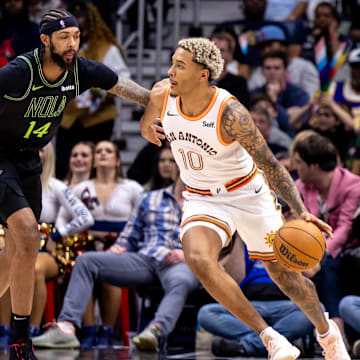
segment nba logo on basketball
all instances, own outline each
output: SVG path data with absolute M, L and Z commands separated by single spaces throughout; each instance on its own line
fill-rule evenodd
M 62 29 L 66 27 L 65 21 L 62 19 L 60 20 L 59 21 L 60 26 Z

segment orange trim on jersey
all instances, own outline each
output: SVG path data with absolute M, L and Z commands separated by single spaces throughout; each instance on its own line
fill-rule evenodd
M 205 196 L 212 196 L 212 194 L 210 190 L 208 189 L 204 189 L 204 190 L 192 188 L 188 186 L 185 185 L 186 190 L 191 193 L 195 193 Z
M 214 104 L 219 94 L 219 90 L 217 87 L 213 87 L 215 90 L 213 95 L 209 103 L 202 113 L 196 116 L 189 116 L 183 113 L 181 109 L 180 98 L 180 96 L 178 96 L 176 100 L 177 108 L 178 111 L 181 116 L 187 120 L 194 121 L 198 120 L 202 118 L 207 115 L 208 112 L 210 111 Z
M 258 260 L 271 261 L 276 260 L 275 254 L 273 252 L 271 253 L 253 252 L 249 251 L 248 252 L 250 259 Z
M 223 138 L 221 134 L 221 120 L 225 106 L 228 102 L 229 100 L 233 99 L 237 101 L 237 100 L 234 96 L 230 95 L 231 96 L 228 96 L 222 101 L 217 118 L 217 122 L 216 129 L 218 139 L 221 144 L 225 146 L 231 145 L 235 140 L 229 141 L 231 142 L 226 142 Z
M 162 105 L 161 115 L 160 116 L 160 120 L 158 121 L 162 122 L 165 115 L 165 111 L 167 106 L 170 90 L 171 90 L 169 86 L 165 91 Z
M 245 185 L 251 181 L 256 175 L 258 172 L 258 170 L 255 164 L 254 164 L 252 169 L 250 173 L 246 176 L 234 179 L 227 183 L 225 186 L 228 192 L 233 191 Z
M 251 181 L 256 175 L 258 172 L 258 170 L 254 162 L 253 167 L 249 174 L 243 177 L 236 178 L 225 184 L 225 187 L 228 193 L 235 190 L 245 185 Z M 198 189 L 190 187 L 186 185 L 185 186 L 186 190 L 191 193 L 194 193 L 199 194 L 205 196 L 213 196 L 213 195 L 210 189 Z
M 194 215 L 185 220 L 179 227 L 183 227 L 190 222 L 195 221 L 202 221 L 211 223 L 219 227 L 225 231 L 230 238 L 231 240 L 232 236 L 230 226 L 225 222 L 221 220 L 211 216 L 207 215 Z

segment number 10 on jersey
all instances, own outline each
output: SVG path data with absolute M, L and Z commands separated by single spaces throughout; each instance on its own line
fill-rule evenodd
M 199 153 L 192 151 L 188 151 L 185 153 L 184 149 L 180 148 L 179 147 L 179 152 L 181 153 L 184 164 L 185 169 L 189 169 L 189 167 L 194 170 L 202 170 L 203 168 L 203 161 L 202 157 Z

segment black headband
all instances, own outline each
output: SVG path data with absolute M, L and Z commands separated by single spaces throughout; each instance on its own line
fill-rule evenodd
M 60 30 L 70 27 L 79 27 L 78 23 L 75 17 L 71 16 L 72 17 L 66 17 L 54 20 L 42 26 L 41 25 L 40 32 L 41 34 L 50 35 L 54 32 Z

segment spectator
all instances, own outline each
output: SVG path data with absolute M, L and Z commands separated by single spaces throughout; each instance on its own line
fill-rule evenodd
M 360 49 L 355 49 L 350 52 L 349 58 L 349 62 L 351 69 L 351 76 L 350 80 L 343 82 L 333 82 L 329 90 L 330 93 L 333 97 L 335 102 L 347 104 L 351 109 L 354 120 L 354 125 L 357 130 L 360 126 Z
M 272 126 L 277 127 L 288 135 L 292 138 L 296 135 L 289 123 L 289 117 L 285 109 L 279 104 L 275 104 L 267 94 L 263 93 L 257 93 L 252 95 L 250 99 L 250 109 L 258 105 L 265 109 L 269 114 L 271 118 Z
M 255 308 L 273 328 L 286 337 L 291 341 L 305 336 L 313 330 L 312 324 L 305 316 L 298 307 L 287 298 L 269 276 L 260 260 L 250 260 L 246 250 L 243 255 L 246 265 L 246 275 L 240 284 L 245 296 L 249 299 Z M 215 303 L 202 306 L 198 313 L 198 322 L 201 327 L 215 336 L 212 342 L 212 352 L 219 357 L 227 356 L 256 357 L 266 357 L 267 351 L 257 333 L 251 329 L 234 316 L 220 304 Z
M 177 168 L 175 162 L 175 160 L 169 147 L 167 145 L 161 149 L 158 157 L 154 163 L 154 169 L 153 174 L 150 180 L 144 187 L 144 191 L 151 191 L 161 189 L 167 187 L 173 183 L 174 176 L 174 172 Z
M 351 70 L 351 79 L 344 82 L 337 82 L 333 83 L 329 90 L 329 92 L 333 99 L 336 103 L 344 104 L 351 109 L 351 113 L 353 118 L 353 124 L 355 132 L 359 134 L 360 132 L 360 49 L 355 49 L 350 52 L 349 58 L 349 62 Z M 360 176 L 360 148 L 357 144 L 352 167 L 352 171 Z
M 301 57 L 309 60 L 315 63 L 315 49 L 316 45 L 323 36 L 325 39 L 327 54 L 327 60 L 329 65 L 339 46 L 340 42 L 345 41 L 345 37 L 339 35 L 340 18 L 334 5 L 326 1 L 322 1 L 316 6 L 314 24 L 312 29 L 308 29 L 305 35 L 305 39 L 301 53 Z
M 57 169 L 56 173 L 59 178 L 63 178 L 67 171 L 67 160 L 70 155 L 71 149 L 73 145 L 80 141 L 93 141 L 95 143 L 104 139 L 110 139 L 113 131 L 114 120 L 118 115 L 114 96 L 102 90 L 93 88 L 81 94 L 69 104 L 67 106 L 64 112 L 62 122 L 58 132 L 57 139 Z M 69 10 L 77 18 L 81 32 L 79 55 L 92 60 L 96 60 L 106 65 L 119 75 L 126 78 L 130 78 L 130 73 L 125 63 L 123 53 L 114 36 L 104 22 L 95 6 L 90 3 L 77 0 L 71 3 Z
M 228 72 L 227 67 L 234 59 L 234 55 L 235 47 L 236 43 L 234 37 L 230 33 L 224 32 L 220 32 L 212 35 L 211 39 L 216 45 L 220 49 L 222 57 L 224 61 L 224 66 L 223 71 L 219 78 L 213 82 L 213 84 L 228 91 L 238 99 L 245 107 L 249 107 L 249 94 L 247 86 L 247 82 L 245 78 L 241 76 L 238 76 Z
M 4 66 L 7 62 L 24 53 L 32 50 L 40 46 L 39 31 L 39 26 L 29 20 L 28 8 L 26 0 L 5 0 L 0 3 L 1 20 L 0 21 L 0 67 Z
M 265 109 L 258 105 L 250 109 L 251 114 L 256 125 L 260 131 L 267 143 L 269 147 L 275 156 L 279 153 L 288 151 L 290 147 L 291 143 L 291 139 L 286 133 L 282 132 L 279 128 L 272 126 L 271 122 L 271 118 L 269 114 Z
M 353 218 L 360 200 L 360 177 L 343 168 L 337 166 L 337 152 L 334 146 L 329 140 L 318 134 L 314 134 L 297 141 L 293 149 L 295 166 L 299 177 L 296 183 L 299 191 L 309 212 L 327 222 L 332 227 L 334 236 L 331 240 L 327 241 L 327 252 L 322 262 L 320 292 L 320 298 L 331 317 L 338 325 L 344 337 L 344 325 L 339 313 L 339 304 L 341 297 L 341 283 L 340 274 L 341 254 L 344 249 L 352 245 L 351 233 Z
M 318 72 L 313 63 L 300 57 L 288 57 L 287 76 L 289 82 L 298 86 L 307 92 L 310 98 L 314 96 L 316 92 L 320 87 L 320 80 Z M 277 51 L 281 51 L 288 55 L 288 47 L 286 34 L 281 27 L 274 25 L 267 25 L 260 29 L 257 35 L 257 43 L 261 50 L 261 54 L 262 56 L 270 52 Z M 265 84 L 266 80 L 260 66 L 252 72 L 248 84 L 250 91 Z
M 235 69 L 235 72 L 231 71 L 236 75 L 242 76 L 248 79 L 252 68 L 261 65 L 259 49 L 256 46 L 256 34 L 259 29 L 266 24 L 264 17 L 266 6 L 266 0 L 243 0 L 243 12 L 244 18 L 243 20 L 224 23 L 216 27 L 214 33 L 226 31 L 233 34 L 234 38 L 237 43 L 238 36 L 242 35 L 246 36 L 247 50 L 246 52 L 237 44 L 234 55 L 235 60 L 237 61 L 237 65 Z
M 93 168 L 94 156 L 95 145 L 91 142 L 78 142 L 72 149 L 69 161 L 69 169 L 64 181 L 67 185 L 71 188 L 83 181 L 89 180 Z
M 53 9 L 66 9 L 62 0 L 27 0 L 29 5 L 29 14 L 31 21 L 35 22 L 36 24 L 40 24 L 42 15 L 46 12 Z
M 81 319 L 86 307 L 86 301 L 90 298 L 94 281 L 99 280 L 106 281 L 116 286 L 129 287 L 145 285 L 151 283 L 158 277 L 161 281 L 165 294 L 153 319 L 145 330 L 132 339 L 135 345 L 139 350 L 159 351 L 159 344 L 160 336 L 166 338 L 173 329 L 185 303 L 188 294 L 200 285 L 184 261 L 184 255 L 178 240 L 183 201 L 182 193 L 185 189 L 179 177 L 173 185 L 167 188 L 150 192 L 145 195 L 136 213 L 128 222 L 120 236 L 108 252 L 93 252 L 87 253 L 78 258 L 73 271 L 65 298 L 63 307 L 57 323 L 50 330 L 40 337 L 33 339 L 35 345 L 41 347 L 51 347 L 80 346 L 73 329 L 81 326 Z
M 355 140 L 354 125 L 353 120 L 349 112 L 345 109 L 347 105 L 343 104 L 342 106 L 335 102 L 327 93 L 324 93 L 319 96 L 315 97 L 311 103 L 299 109 L 292 114 L 290 121 L 293 128 L 298 131 L 308 129 L 312 129 L 318 133 L 330 139 L 335 146 L 339 153 L 342 163 L 345 164 L 347 160 L 351 158 L 351 147 Z
M 95 146 L 94 165 L 94 173 L 91 179 L 80 183 L 73 188 L 74 195 L 81 199 L 90 211 L 95 221 L 94 225 L 87 230 L 95 239 L 95 245 L 98 250 L 106 250 L 112 245 L 116 238 L 122 231 L 131 214 L 137 207 L 143 195 L 143 188 L 133 180 L 123 179 L 122 174 L 120 155 L 117 146 L 109 141 L 101 141 Z M 88 348 L 94 345 L 108 345 L 112 343 L 113 331 L 121 301 L 121 289 L 106 283 L 101 283 L 101 298 L 107 301 L 100 301 L 100 307 L 103 324 L 96 330 L 92 298 L 89 304 L 83 321 L 82 342 L 82 347 Z M 69 215 L 67 211 L 62 210 L 59 215 L 58 223 L 66 223 Z
M 298 20 L 302 18 L 306 13 L 307 5 L 308 0 L 267 0 L 265 15 L 265 20 L 277 21 L 294 20 Z
M 282 106 L 287 112 L 289 114 L 297 107 L 306 105 L 309 101 L 309 96 L 304 90 L 297 86 L 288 82 L 286 76 L 287 61 L 286 56 L 283 52 L 271 52 L 264 55 L 262 69 L 266 81 L 265 85 L 254 90 L 253 93 L 266 93 L 274 103 Z
M 339 307 L 339 311 L 340 315 L 344 320 L 345 324 L 349 325 L 349 326 L 359 334 L 360 334 L 360 296 L 352 295 L 348 295 L 343 298 L 340 302 Z M 353 357 L 358 358 L 360 357 L 360 339 L 357 339 L 353 344 L 352 349 L 352 353 Z

